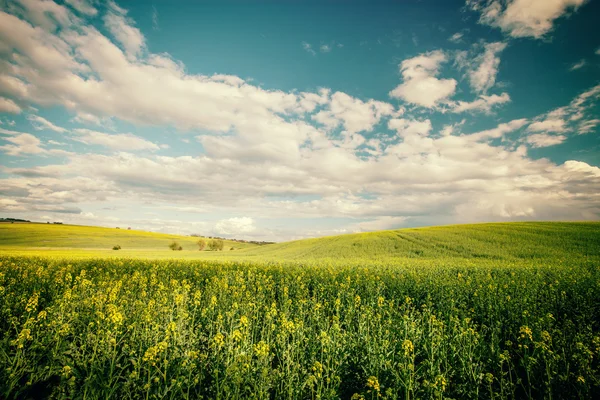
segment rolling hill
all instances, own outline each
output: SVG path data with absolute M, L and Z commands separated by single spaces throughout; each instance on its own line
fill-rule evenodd
M 571 257 L 600 257 L 600 222 L 523 222 L 521 223 L 491 223 L 403 229 L 334 236 L 280 243 L 258 248 L 248 249 L 240 253 L 250 256 L 300 260 L 325 258 L 343 260 L 365 259 L 382 260 L 393 258 L 424 259 L 451 258 L 474 259 L 563 259 Z
M 38 223 L 0 223 L 0 251 L 12 254 L 50 255 L 65 256 L 94 256 L 160 258 L 170 257 L 175 259 L 180 257 L 187 258 L 200 252 L 196 243 L 200 239 L 195 237 L 133 230 L 87 226 L 46 224 Z M 255 244 L 224 240 L 224 252 L 229 252 L 231 248 L 240 249 L 256 247 Z M 183 251 L 172 251 L 167 246 L 174 241 L 183 246 Z M 111 250 L 114 245 L 120 245 L 122 249 L 118 251 Z
M 496 260 L 567 260 L 577 258 L 600 259 L 600 222 L 521 222 L 517 223 L 492 223 L 404 229 L 334 236 L 302 240 L 259 246 L 253 244 L 225 241 L 224 252 L 198 251 L 196 244 L 198 238 L 132 230 L 82 226 L 35 224 L 0 224 L 0 251 L 10 254 L 48 255 L 78 257 L 192 258 L 250 259 L 279 261 L 288 260 L 334 260 L 347 262 L 378 261 L 386 262 L 402 260 L 415 262 L 422 260 L 460 259 L 473 261 Z M 168 249 L 168 244 L 176 240 L 185 250 L 174 252 Z M 117 244 L 123 248 L 119 251 L 110 250 Z

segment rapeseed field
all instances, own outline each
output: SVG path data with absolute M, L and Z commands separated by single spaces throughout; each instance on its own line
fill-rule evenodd
M 499 227 L 482 253 L 493 256 L 464 258 L 462 251 L 472 246 L 473 236 L 466 235 L 463 241 L 439 247 L 431 258 L 419 259 L 413 243 L 410 256 L 381 261 L 364 258 L 340 260 L 200 260 L 78 259 L 25 256 L 0 256 L 0 398 L 72 398 L 167 399 L 185 398 L 390 399 L 430 399 L 593 398 L 600 393 L 600 284 L 598 231 L 592 223 L 590 230 L 573 224 L 571 231 L 560 225 L 548 235 L 547 243 L 565 243 L 547 257 L 534 257 L 543 244 L 522 242 L 522 255 L 505 254 L 493 244 L 508 240 Z

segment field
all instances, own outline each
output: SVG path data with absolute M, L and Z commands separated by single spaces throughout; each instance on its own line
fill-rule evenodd
M 322 238 L 220 252 L 189 250 L 174 252 L 166 249 L 171 236 L 148 245 L 131 244 L 119 252 L 105 249 L 114 242 L 112 231 L 70 246 L 73 227 L 49 227 L 61 238 L 44 250 L 44 232 L 29 240 L 31 225 L 15 224 L 0 233 L 0 374 L 0 398 L 96 398 L 165 399 L 169 398 L 412 399 L 597 398 L 600 393 L 600 223 L 509 223 L 410 229 Z
M 61 225 L 34 223 L 0 223 L 0 250 L 3 254 L 30 255 L 40 254 L 46 256 L 77 258 L 99 257 L 106 258 L 112 257 L 153 258 L 183 258 L 196 257 L 198 253 L 197 241 L 201 238 L 124 229 L 69 225 Z M 254 244 L 237 242 L 225 240 L 223 251 L 237 250 L 255 247 Z M 174 241 L 183 247 L 183 251 L 178 251 L 176 255 L 167 246 Z M 117 245 L 121 246 L 121 250 L 115 251 L 111 249 Z

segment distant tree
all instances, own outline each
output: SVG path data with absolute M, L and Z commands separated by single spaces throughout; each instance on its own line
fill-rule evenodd
M 216 251 L 218 250 L 219 251 L 223 250 L 224 246 L 224 243 L 222 239 L 214 239 L 208 242 L 208 249 L 211 250 Z
M 169 248 L 174 251 L 179 249 L 178 248 L 180 247 L 178 243 L 174 241 L 169 245 Z
M 179 251 L 183 250 L 183 248 L 184 247 L 180 246 L 176 249 Z
M 114 247 L 113 245 L 113 250 L 120 250 L 121 248 L 121 246 L 119 245 L 115 245 Z
M 206 247 L 206 241 L 203 239 L 201 239 L 197 241 L 197 244 L 199 248 L 199 251 L 201 251 L 205 249 Z

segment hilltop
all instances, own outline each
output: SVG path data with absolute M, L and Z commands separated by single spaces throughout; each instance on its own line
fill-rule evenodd
M 187 258 L 216 258 L 232 260 L 253 260 L 290 261 L 331 260 L 347 262 L 379 261 L 384 262 L 411 262 L 456 259 L 478 262 L 498 260 L 547 260 L 600 259 L 600 222 L 520 222 L 516 223 L 491 223 L 403 229 L 343 235 L 293 241 L 259 246 L 253 243 L 225 240 L 223 252 L 198 251 L 196 237 L 130 230 L 84 226 L 35 224 L 0 224 L 0 249 L 7 254 L 49 255 L 77 257 Z M 175 240 L 183 247 L 183 251 L 170 251 L 167 246 Z M 111 250 L 113 245 L 120 245 L 123 250 L 115 251 Z
M 344 260 L 367 259 L 371 260 L 408 259 L 425 259 L 456 258 L 477 260 L 546 259 L 566 259 L 570 257 L 600 257 L 600 222 L 512 222 L 510 223 L 489 223 L 403 229 L 354 234 L 350 234 L 286 242 L 244 251 L 244 255 L 295 260 L 332 259 Z

